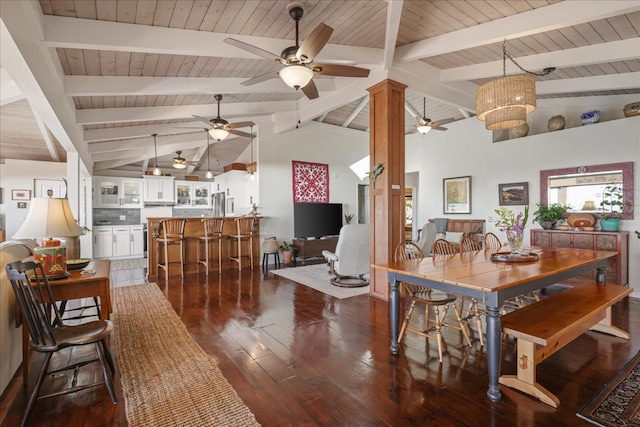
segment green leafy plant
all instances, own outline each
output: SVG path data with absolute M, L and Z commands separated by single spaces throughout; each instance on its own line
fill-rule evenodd
M 600 206 L 602 210 L 602 218 L 606 220 L 611 219 L 621 219 L 625 214 L 627 209 L 631 207 L 631 203 L 624 202 L 623 191 L 622 187 L 618 184 L 612 184 L 606 186 L 600 195 L 597 196 L 601 198 Z
M 543 205 L 538 202 L 537 205 L 538 209 L 534 213 L 534 217 L 533 221 L 541 224 L 546 221 L 555 222 L 559 221 L 563 219 L 563 215 L 570 207 L 558 203 L 554 203 L 550 205 Z
M 290 251 L 288 252 L 293 252 L 295 248 L 292 244 L 293 243 L 288 243 L 285 241 L 283 241 L 279 248 L 281 251 L 285 252 Z

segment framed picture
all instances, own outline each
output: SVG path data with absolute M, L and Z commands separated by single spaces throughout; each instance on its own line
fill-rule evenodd
M 12 191 L 11 189 L 12 200 L 20 200 L 27 201 L 31 199 L 31 194 L 30 190 L 21 190 L 13 189 Z
M 444 214 L 471 214 L 471 176 L 463 176 L 461 177 L 447 178 L 443 179 L 443 188 L 444 206 L 443 210 Z
M 528 182 L 499 184 L 499 206 L 512 205 L 529 205 L 529 197 Z
M 27 203 L 25 202 L 17 202 L 17 208 L 20 209 L 26 209 L 27 205 L 26 207 Z

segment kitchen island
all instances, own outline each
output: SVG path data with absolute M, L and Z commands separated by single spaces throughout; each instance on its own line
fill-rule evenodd
M 204 273 L 204 265 L 198 266 L 197 257 L 197 248 L 200 243 L 199 239 L 204 233 L 204 228 L 202 223 L 203 217 L 180 217 L 168 218 L 157 217 L 147 218 L 148 238 L 148 278 L 156 281 L 158 271 L 157 266 L 158 255 L 157 240 L 159 233 L 159 222 L 164 219 L 182 219 L 186 221 L 185 227 L 184 256 L 184 275 L 191 274 L 200 271 Z M 210 218 L 224 218 L 223 234 L 226 238 L 222 245 L 222 270 L 228 270 L 232 265 L 233 269 L 238 269 L 238 263 L 229 263 L 229 254 L 235 254 L 237 245 L 235 238 L 232 242 L 228 237 L 236 231 L 236 217 L 206 217 Z M 262 217 L 256 215 L 256 228 L 253 246 L 253 266 L 259 266 L 261 245 L 259 222 Z M 175 245 L 170 247 L 169 258 L 174 259 L 179 259 L 179 247 Z M 180 276 L 179 264 L 170 264 L 169 276 Z M 218 244 L 212 244 L 210 248 L 210 257 L 215 261 L 218 257 Z M 209 262 L 210 272 L 218 272 L 218 262 Z M 249 267 L 249 258 L 243 260 L 243 268 Z M 205 254 L 203 246 L 200 253 Z

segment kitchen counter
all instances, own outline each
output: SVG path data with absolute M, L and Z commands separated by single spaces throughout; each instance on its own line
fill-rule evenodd
M 185 254 L 184 274 L 192 274 L 198 272 L 197 255 L 197 246 L 199 242 L 199 238 L 204 232 L 202 221 L 203 217 L 175 217 L 171 218 L 157 217 L 148 217 L 147 221 L 148 235 L 148 278 L 155 280 L 157 276 L 157 247 L 156 240 L 158 236 L 159 222 L 164 219 L 186 219 L 184 248 Z M 261 242 L 259 225 L 261 216 L 257 216 L 257 229 L 253 244 L 253 263 L 255 267 L 260 265 Z M 223 235 L 228 236 L 236 231 L 235 217 L 205 217 L 209 218 L 221 218 L 225 220 L 223 228 Z M 228 242 L 223 242 L 222 265 L 223 270 L 230 269 L 229 256 L 229 246 Z M 180 276 L 179 266 L 175 264 L 170 264 L 169 276 Z M 212 250 L 210 255 L 213 260 L 217 259 L 217 244 L 211 246 Z M 210 272 L 217 272 L 218 262 L 209 262 Z M 179 252 L 170 253 L 170 258 L 179 260 Z M 249 262 L 247 258 L 243 267 L 249 267 Z M 231 263 L 232 268 L 237 269 L 237 263 Z M 175 246 L 169 249 L 177 251 L 179 247 Z M 200 266 L 200 271 L 204 272 L 204 266 Z

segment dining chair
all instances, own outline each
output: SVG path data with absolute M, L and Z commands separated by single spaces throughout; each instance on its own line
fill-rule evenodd
M 433 255 L 452 255 L 457 253 L 458 251 L 457 247 L 452 244 L 445 239 L 439 238 L 434 241 L 431 251 Z
M 109 320 L 97 320 L 72 326 L 64 325 L 59 309 L 54 300 L 52 289 L 41 264 L 33 262 L 22 263 L 18 261 L 5 266 L 6 273 L 17 299 L 21 313 L 27 324 L 31 338 L 30 345 L 32 350 L 46 355 L 25 410 L 21 425 L 26 425 L 37 400 L 70 393 L 105 384 L 113 403 L 117 402 L 111 377 L 116 372 L 106 341 L 107 337 L 111 334 L 113 327 Z M 95 344 L 96 357 L 59 367 L 69 356 L 56 358 L 55 369 L 48 370 L 53 355 L 65 348 L 82 346 Z M 40 396 L 40 391 L 47 376 L 73 369 L 71 387 Z M 85 383 L 84 376 L 78 379 L 79 368 L 99 361 L 102 367 L 104 382 Z M 57 321 L 51 322 L 53 316 Z
M 480 243 L 470 237 L 466 236 L 464 236 L 461 241 L 460 244 L 460 252 L 471 252 L 478 251 L 482 249 Z
M 400 343 L 406 332 L 411 332 L 429 339 L 435 340 L 437 344 L 439 361 L 442 362 L 444 342 L 441 331 L 443 327 L 450 327 L 461 331 L 468 345 L 472 346 L 466 326 L 460 317 L 455 302 L 457 298 L 455 294 L 448 293 L 407 283 L 402 281 L 400 285 L 403 289 L 403 293 L 407 294 L 410 298 L 403 322 L 398 335 L 398 342 Z M 417 262 L 425 257 L 422 251 L 414 242 L 400 243 L 395 249 L 394 260 L 398 262 Z M 411 317 L 417 303 L 424 304 L 424 328 L 420 329 L 410 326 Z M 448 323 L 448 313 L 451 306 L 457 318 L 457 324 Z
M 184 233 L 186 220 L 182 219 L 164 219 L 159 222 L 159 235 L 156 240 L 157 250 L 156 252 L 158 261 L 156 269 L 162 268 L 165 272 L 165 280 L 168 281 L 169 275 L 169 266 L 173 263 L 179 263 L 181 276 L 184 279 Z M 179 246 L 179 260 L 171 260 L 169 248 L 172 246 Z M 162 260 L 160 256 L 161 252 L 163 255 Z M 163 251 L 159 251 L 162 247 Z
M 498 249 L 505 245 L 505 244 L 501 242 L 499 238 L 493 233 L 489 232 L 484 235 L 484 245 L 486 249 Z

